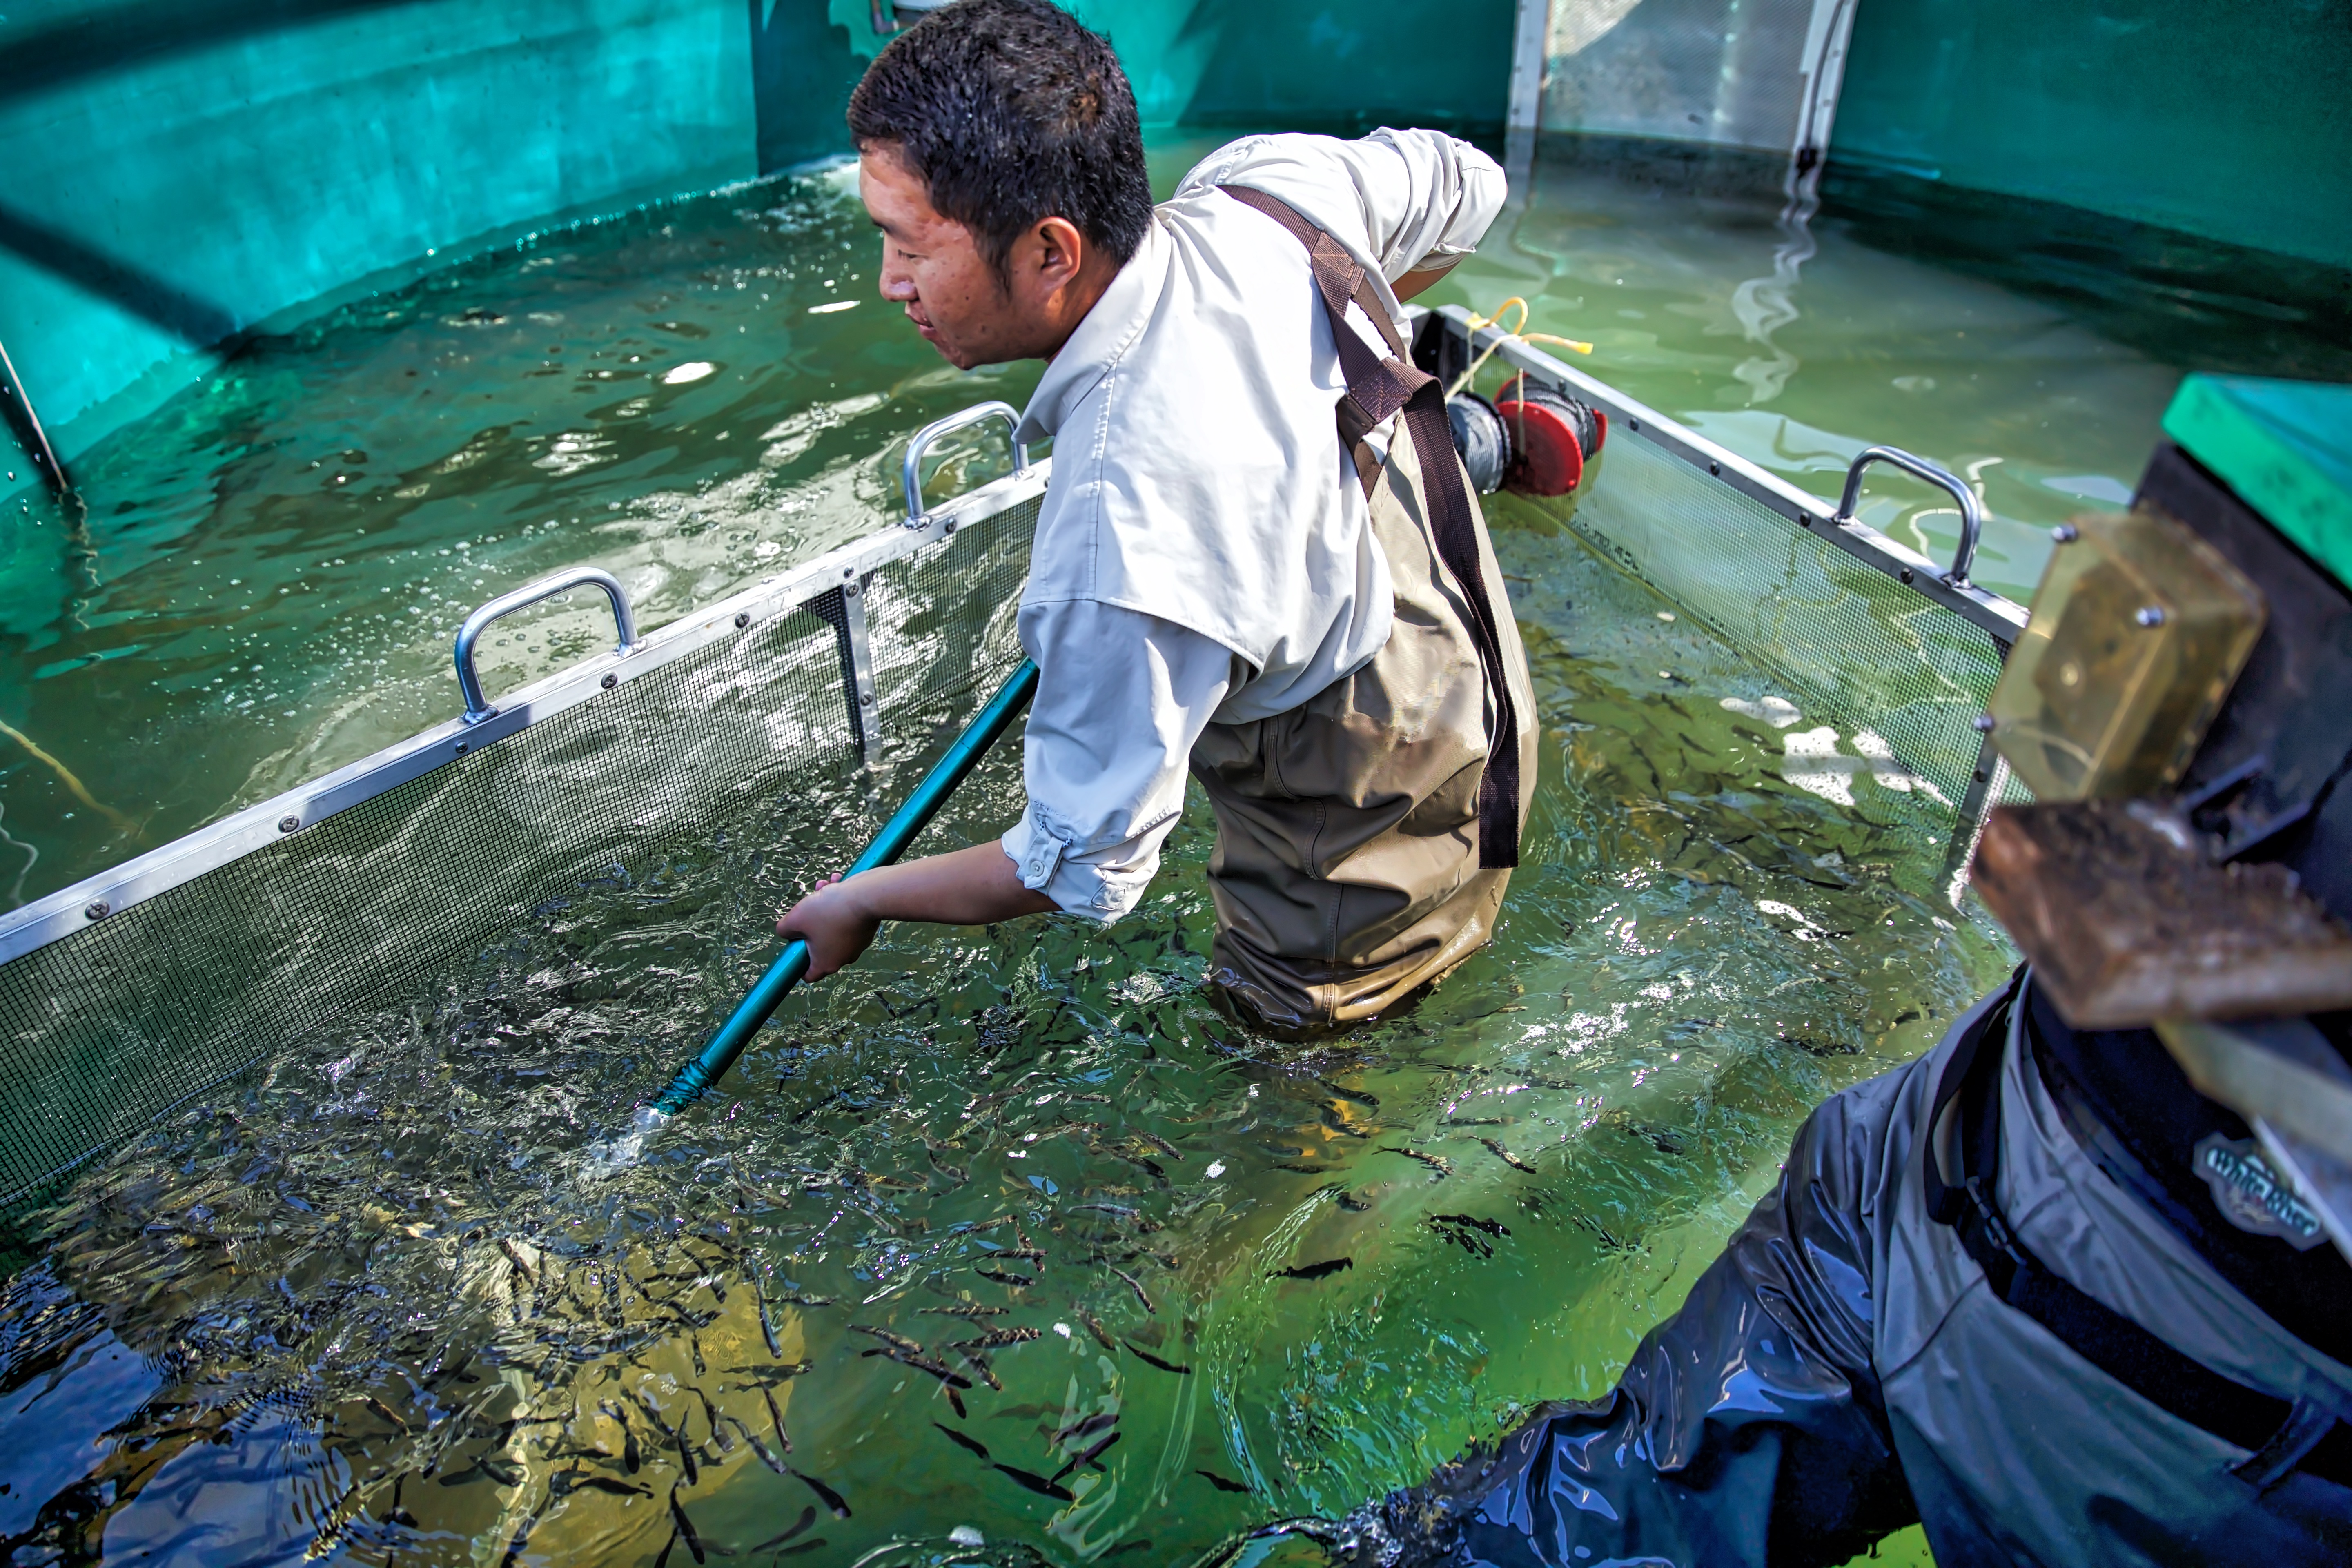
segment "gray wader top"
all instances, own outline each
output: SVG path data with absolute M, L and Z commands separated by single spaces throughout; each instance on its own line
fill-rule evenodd
M 1356 1024 L 1386 1011 L 1490 941 L 1533 794 L 1538 726 L 1525 656 L 1482 516 L 1452 442 L 1439 384 L 1411 365 L 1393 325 L 1347 252 L 1285 204 L 1254 190 L 1224 188 L 1284 226 L 1305 244 L 1349 385 L 1339 406 L 1339 435 L 1366 489 L 1371 526 L 1394 581 L 1393 631 L 1374 660 L 1297 709 L 1244 724 L 1211 724 L 1192 751 L 1192 770 L 1213 802 L 1219 831 L 1209 870 L 1218 921 L 1210 975 L 1240 1009 L 1276 1031 L 1304 1033 Z M 1380 361 L 1344 316 L 1351 300 L 1383 331 L 1395 355 Z M 1384 464 L 1373 457 L 1362 436 L 1394 414 L 1398 427 Z
M 1800 1130 L 1776 1189 L 1759 1203 L 1675 1316 L 1646 1335 L 1611 1396 L 1548 1407 L 1496 1447 L 1353 1517 L 1339 1533 L 1354 1562 L 1559 1568 L 1839 1563 L 1917 1519 L 1939 1564 L 2344 1564 L 2352 1553 L 2352 1373 L 2264 1316 L 2078 1145 L 2033 1064 L 2012 986 L 1978 1005 L 1929 1056 L 1832 1097 Z M 1990 1166 L 1985 1207 L 1970 1203 L 1960 1178 Z M 1977 1153 L 1968 1148 L 1966 1079 L 1978 1083 Z M 2173 1413 L 2201 1399 L 2225 1418 L 2198 1423 Z

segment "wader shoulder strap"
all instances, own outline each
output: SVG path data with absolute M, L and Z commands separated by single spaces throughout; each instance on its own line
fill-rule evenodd
M 1337 406 L 1338 433 L 1369 499 L 1377 485 L 1381 466 L 1363 437 L 1379 424 L 1399 414 L 1420 463 L 1423 497 L 1437 553 L 1462 590 L 1467 606 L 1496 718 L 1479 795 L 1479 864 L 1482 868 L 1511 868 L 1518 864 L 1519 776 L 1518 717 L 1512 700 L 1496 616 L 1483 573 L 1475 512 L 1453 444 L 1441 384 L 1411 363 L 1398 329 L 1378 299 L 1362 267 L 1332 237 L 1280 199 L 1243 186 L 1223 185 L 1223 192 L 1270 217 L 1298 239 L 1309 253 L 1310 268 L 1337 345 L 1347 388 Z M 1391 353 L 1381 358 L 1346 319 L 1351 301 L 1374 323 Z
M 2312 1400 L 2288 1401 L 2249 1388 L 2209 1368 L 2049 1270 L 2009 1227 L 1995 1198 L 2000 1146 L 2000 1069 L 2014 1009 L 2021 1007 L 2031 972 L 2021 969 L 1993 1005 L 1986 1007 L 1948 1062 L 1926 1122 L 1925 1191 L 1931 1217 L 1953 1230 L 2000 1300 L 2032 1319 L 2086 1361 L 2160 1409 L 2252 1453 L 2232 1473 L 2262 1489 L 2296 1469 L 2352 1488 L 2352 1428 Z M 1935 1152 L 1934 1130 L 1955 1101 L 1959 1118 L 1958 1183 L 1946 1182 Z

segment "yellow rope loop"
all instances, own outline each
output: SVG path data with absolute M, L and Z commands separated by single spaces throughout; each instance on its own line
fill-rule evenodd
M 86 806 L 102 816 L 119 830 L 136 837 L 141 835 L 137 825 L 121 814 L 96 800 L 79 778 L 61 762 L 22 732 L 0 721 L 0 732 L 14 740 L 35 758 L 50 768 L 71 794 Z
M 1515 295 L 1500 303 L 1491 316 L 1471 313 L 1468 323 L 1472 334 L 1491 326 L 1500 329 L 1498 335 L 1447 390 L 1447 397 L 1457 395 L 1470 385 L 1480 370 L 1505 342 L 1517 342 L 1531 345 L 1540 343 L 1563 347 L 1574 353 L 1590 355 L 1593 351 L 1592 343 L 1546 333 L 1528 333 L 1524 331 L 1532 310 L 1526 299 Z M 1516 305 L 1519 312 L 1515 328 L 1501 328 L 1502 319 Z

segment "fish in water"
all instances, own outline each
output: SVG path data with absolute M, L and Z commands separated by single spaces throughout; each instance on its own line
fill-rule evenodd
M 794 1469 L 791 1473 L 814 1492 L 822 1503 L 839 1520 L 847 1520 L 853 1515 L 845 1500 L 839 1493 L 817 1478 Z
M 1026 1288 L 1035 1285 L 1034 1278 L 1006 1270 L 1000 1270 L 982 1266 L 976 1268 L 975 1272 L 984 1279 L 1014 1288 Z
M 1092 1314 L 1079 1308 L 1074 1313 L 1104 1350 L 1115 1352 L 1118 1347 L 1114 1341 L 1101 1322 Z
M 851 1331 L 866 1334 L 877 1339 L 893 1347 L 912 1355 L 920 1356 L 926 1353 L 925 1348 L 920 1342 L 886 1329 L 852 1323 Z
M 1421 1163 L 1434 1170 L 1441 1179 L 1451 1174 L 1451 1163 L 1441 1156 L 1403 1146 L 1384 1146 L 1385 1152 L 1395 1152 Z
M 519 1468 L 490 1454 L 485 1454 L 465 1468 L 439 1478 L 438 1484 L 444 1487 L 452 1487 L 468 1482 L 477 1475 L 486 1476 L 500 1486 L 518 1486 L 525 1479 L 525 1472 Z
M 690 1553 L 698 1564 L 707 1562 L 707 1553 L 678 1497 L 678 1489 L 674 1485 L 669 1497 L 669 1505 L 678 1536 L 685 1542 Z
M 522 1554 L 531 1532 L 546 1507 L 546 1503 L 543 1500 L 520 1524 L 511 1538 L 500 1561 L 500 1568 L 513 1568 Z
M 1073 1494 L 1055 1481 L 1034 1473 L 996 1462 L 992 1467 L 1026 1489 L 1039 1494 L 1063 1501 L 1074 1500 Z
M 921 1313 L 954 1316 L 975 1320 L 1007 1314 L 1012 1309 L 999 1305 L 984 1305 L 970 1303 L 960 1303 L 952 1306 L 928 1307 L 918 1310 Z
M 1139 1348 L 1130 1341 L 1124 1342 L 1128 1350 L 1148 1364 L 1169 1373 L 1182 1375 L 1190 1375 L 1192 1369 L 1189 1366 L 1174 1363 L 1161 1359 Z
M 1177 1147 L 1163 1138 L 1148 1131 L 1139 1131 L 1132 1135 L 1139 1141 L 1165 1154 L 1172 1160 L 1182 1162 L 1183 1156 Z
M 765 1342 L 772 1358 L 782 1360 L 781 1346 L 763 1291 L 756 1274 L 750 1277 L 753 1293 L 755 1309 Z
M 993 1413 L 995 1418 L 1024 1419 L 1058 1414 L 1061 1406 L 1040 1404 L 1021 1404 Z
M 1466 1215 L 1437 1215 L 1430 1217 L 1428 1224 L 1441 1237 L 1461 1247 L 1475 1257 L 1490 1258 L 1494 1251 L 1494 1238 L 1509 1237 L 1509 1230 L 1497 1221 L 1479 1219 Z
M 938 1379 L 951 1389 L 970 1389 L 971 1383 L 943 1363 L 926 1356 L 910 1354 L 887 1345 L 863 1352 L 865 1356 L 881 1356 L 922 1372 Z
M 1300 1280 L 1314 1280 L 1323 1279 L 1340 1271 L 1353 1268 L 1352 1258 L 1342 1257 L 1312 1264 L 1282 1268 L 1275 1271 L 1269 1278 L 1285 1278 Z
M 1481 1136 L 1475 1140 L 1513 1168 L 1530 1173 L 1535 1173 L 1535 1168 L 1515 1155 L 1497 1139 Z
M 549 1492 L 551 1497 L 561 1498 L 574 1490 L 585 1489 L 617 1496 L 650 1496 L 652 1489 L 585 1471 L 575 1468 L 549 1475 Z
M 978 1351 L 955 1347 L 957 1355 L 971 1366 L 992 1390 L 1000 1393 L 1003 1391 L 1003 1385 L 993 1372 L 992 1364 L 984 1354 Z
M 779 1408 L 771 1393 L 763 1387 L 761 1391 L 769 1412 L 781 1451 L 786 1453 L 792 1452 L 792 1444 Z
M 952 1348 L 986 1351 L 1034 1341 L 1040 1337 L 1041 1331 L 1035 1328 L 1024 1326 L 991 1330 L 973 1339 L 952 1342 Z
M 730 1451 L 732 1446 L 722 1431 L 720 1413 L 708 1394 L 698 1384 L 691 1385 L 692 1391 L 701 1402 L 712 1436 L 722 1453 Z
M 814 1524 L 817 1513 L 814 1507 L 806 1507 L 794 1523 L 783 1531 L 749 1549 L 749 1555 L 774 1549 L 803 1533 Z
M 1107 1263 L 1111 1271 L 1128 1284 L 1148 1314 L 1156 1312 L 1156 1308 L 1152 1300 L 1139 1282 L 1134 1276 L 1117 1267 Z
M 1341 1208 L 1352 1213 L 1366 1213 L 1373 1206 L 1370 1200 L 1357 1194 L 1342 1190 L 1336 1194 L 1336 1201 Z
M 1203 1468 L 1193 1472 L 1208 1480 L 1217 1490 L 1232 1493 L 1249 1493 L 1254 1489 L 1245 1483 L 1236 1481 Z
M 767 1387 L 805 1374 L 813 1364 L 811 1361 L 804 1359 L 795 1363 L 782 1363 L 771 1367 L 735 1369 L 746 1381 L 731 1385 L 734 1389 L 747 1391 L 755 1387 Z
M 1060 1447 L 1073 1441 L 1082 1440 L 1114 1426 L 1118 1420 L 1117 1413 L 1103 1413 L 1086 1418 L 1055 1433 L 1051 1440 L 1055 1447 Z
M 1070 1460 L 1052 1479 L 1055 1483 L 1081 1467 L 1094 1464 L 1100 1456 L 1119 1441 L 1123 1434 L 1113 1431 L 1085 1451 Z
M 933 1422 L 934 1426 L 960 1447 L 973 1454 L 983 1462 L 990 1461 L 990 1453 L 985 1445 L 961 1432 L 940 1423 Z
M 622 1427 L 624 1435 L 623 1458 L 625 1469 L 635 1475 L 642 1467 L 642 1455 L 632 1426 L 627 1418 L 625 1407 L 613 1402 L 600 1401 L 598 1407 L 601 1412 L 609 1415 Z
M 739 1419 L 730 1415 L 727 1419 L 734 1423 L 765 1466 L 780 1476 L 787 1474 L 787 1468 L 782 1458 L 771 1450 L 761 1439 Z

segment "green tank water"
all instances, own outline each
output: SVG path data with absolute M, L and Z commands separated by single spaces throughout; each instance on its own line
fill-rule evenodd
M 761 966 L 772 910 L 825 870 L 875 826 L 893 791 L 845 774 L 719 842 L 679 843 L 170 1118 L 38 1215 L 3 1300 L 0 1532 L 16 1551 L 93 1558 L 679 1562 L 720 1552 L 824 1563 L 1178 1562 L 1275 1514 L 1341 1510 L 1503 1428 L 1533 1399 L 1598 1394 L 1771 1178 L 1791 1128 L 1825 1094 L 1916 1054 L 2011 962 L 2001 941 L 1951 903 L 1901 767 L 1790 746 L 1821 718 L 1531 505 L 1498 500 L 1493 518 L 1547 725 L 1532 852 L 1498 942 L 1412 1014 L 1312 1050 L 1249 1037 L 1204 1004 L 1206 812 L 1196 799 L 1150 903 L 1108 939 L 1050 921 L 980 933 L 893 931 L 860 970 L 794 996 L 719 1094 L 619 1180 L 588 1180 L 582 1155 L 696 1047 Z M 192 381 L 181 306 L 129 315 L 22 258 L 0 259 L 0 339 L 80 344 L 59 387 L 79 504 L 18 492 L 0 550 L 0 908 L 31 899 L 455 713 L 446 645 L 467 608 L 555 567 L 588 561 L 621 574 L 656 625 L 887 521 L 898 444 L 932 416 L 1029 389 L 1034 372 L 950 373 L 871 296 L 872 241 L 839 171 L 757 183 L 754 174 L 838 150 L 827 123 L 864 53 L 852 7 L 702 7 L 608 4 L 552 21 L 544 130 L 502 143 L 507 68 L 440 7 L 322 7 L 246 62 L 301 61 L 261 108 L 209 102 L 221 38 L 141 66 L 158 118 L 119 121 L 78 167 L 152 153 L 199 113 L 322 124 L 358 81 L 451 106 L 403 116 L 408 155 L 328 141 L 245 214 L 242 251 L 191 209 L 177 245 L 247 339 Z M 1782 165 L 1589 140 L 1546 144 L 1506 224 L 1431 303 L 1531 300 L 1531 327 L 1593 342 L 1586 369 L 1819 494 L 1863 444 L 1894 441 L 1962 472 L 1992 510 L 1979 579 L 2022 598 L 2053 521 L 2124 498 L 2183 369 L 2352 374 L 2327 275 L 2213 244 L 2184 291 L 2178 236 L 2082 219 L 1929 190 L 1917 160 L 1833 163 L 1820 203 L 1781 190 Z M 1370 26 L 1234 10 L 1098 6 L 1161 117 L 1263 124 L 1281 58 L 1359 61 L 1300 73 L 1286 124 L 1363 113 L 1499 129 L 1509 7 L 1443 16 L 1444 49 Z M 484 664 L 493 691 L 574 661 L 605 637 L 601 614 L 557 608 L 502 624 Z M 1954 540 L 1946 502 L 1874 479 L 1864 519 L 1941 559 Z M 1008 753 L 932 829 L 941 846 L 1001 831 L 1021 798 Z M 389 169 L 444 173 L 304 245 L 341 157 L 351 190 Z M 55 135 L 58 92 L 0 70 L 0 135 Z M 149 186 L 169 205 L 228 177 L 187 137 Z M 1160 187 L 1223 135 L 1157 132 Z M 5 23 L 71 43 L 76 7 L 32 7 Z M 1890 147 L 1884 88 L 1840 134 Z M 159 270 L 173 247 L 122 227 L 98 237 Z M 2230 204 L 2137 216 L 2230 233 Z M 650 95 L 695 107 L 649 140 L 635 110 Z M 953 487 L 998 471 L 984 446 L 949 465 Z M 897 737 L 899 780 L 940 738 Z

